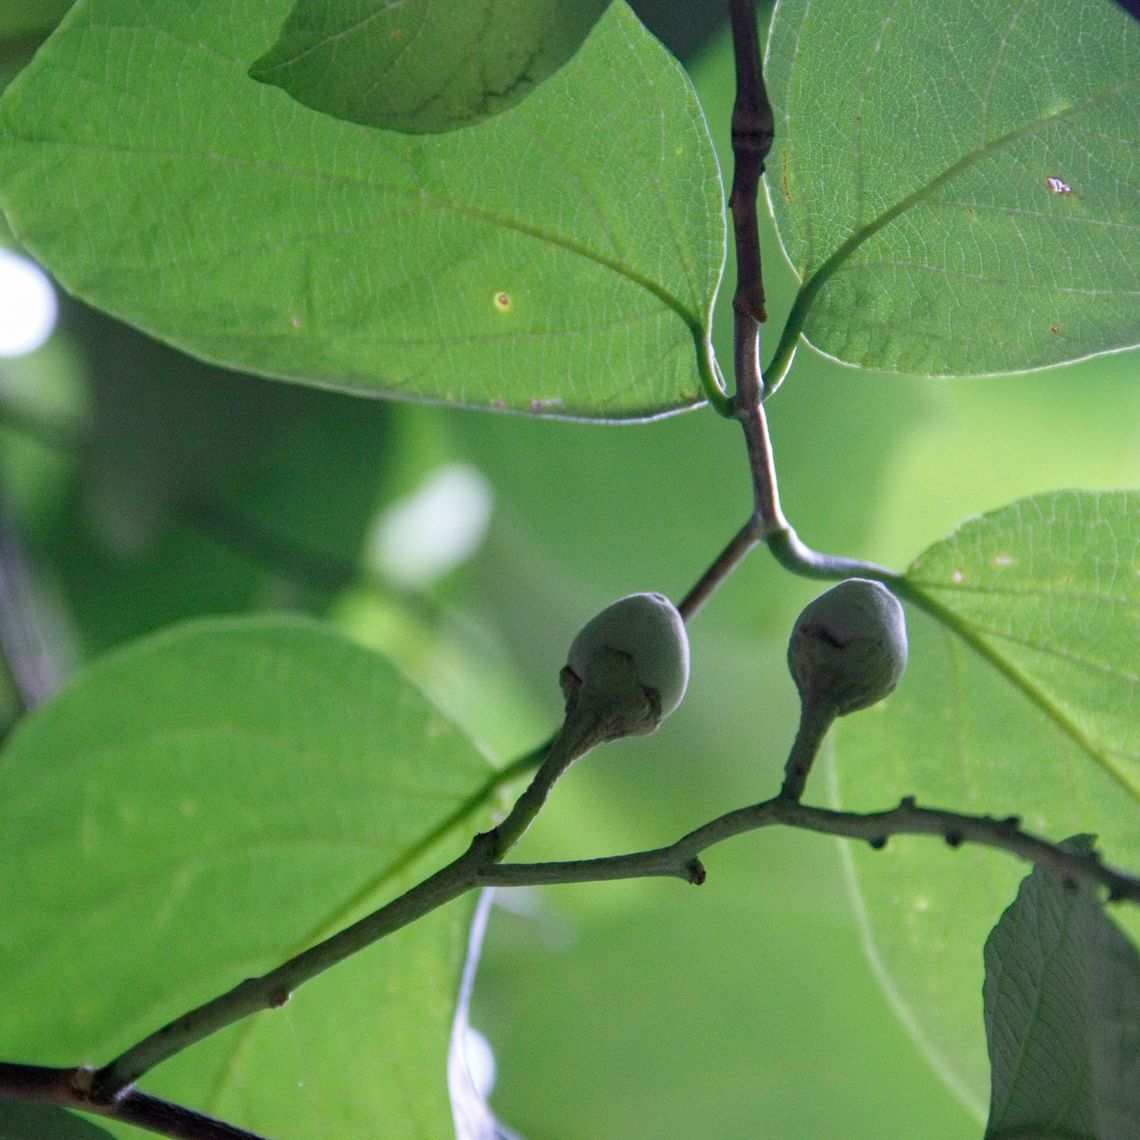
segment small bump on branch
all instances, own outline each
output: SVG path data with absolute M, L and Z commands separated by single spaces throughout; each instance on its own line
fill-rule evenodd
M 1063 881 L 1104 888 L 1108 902 L 1129 901 L 1140 905 L 1140 878 L 1106 864 L 1096 851 L 1076 851 L 1023 830 L 1011 822 L 1012 817 L 998 818 L 988 815 L 968 815 L 942 809 L 919 807 L 913 796 L 904 797 L 895 808 L 869 813 L 855 813 L 809 806 L 782 794 L 760 803 L 731 811 L 697 828 L 669 846 L 624 855 L 574 861 L 527 864 L 506 863 L 482 868 L 479 878 L 480 885 L 509 886 L 536 886 L 649 877 L 673 877 L 694 883 L 690 869 L 700 853 L 735 836 L 776 825 L 865 841 L 874 851 L 885 848 L 891 835 L 931 835 L 956 848 L 968 843 L 1003 850 L 1060 877 Z

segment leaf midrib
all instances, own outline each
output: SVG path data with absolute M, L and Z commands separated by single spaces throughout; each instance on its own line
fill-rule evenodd
M 1099 748 L 1065 711 L 1056 705 L 1044 690 L 989 643 L 969 622 L 922 590 L 918 584 L 904 577 L 892 583 L 901 595 L 912 601 L 964 641 L 1040 711 L 1119 787 L 1131 801 L 1140 804 L 1140 791 L 1113 762 L 1109 750 Z

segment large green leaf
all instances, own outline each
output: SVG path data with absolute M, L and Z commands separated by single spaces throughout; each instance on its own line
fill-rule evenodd
M 788 258 L 803 281 L 784 349 L 802 329 L 812 346 L 849 363 L 899 372 L 938 375 L 982 374 L 1046 366 L 1140 343 L 1140 193 L 1135 166 L 1137 85 L 1140 80 L 1140 24 L 1109 0 L 972 0 L 943 6 L 915 0 L 869 5 L 858 0 L 813 5 L 805 0 L 780 0 L 767 47 L 767 78 L 777 114 L 777 143 L 769 164 L 768 196 Z
M 910 665 L 896 693 L 882 705 L 839 722 L 835 736 L 834 799 L 844 807 L 861 810 L 888 806 L 901 795 L 916 794 L 919 803 L 1001 816 L 1019 813 L 1028 829 L 1056 840 L 1080 832 L 1096 833 L 1109 861 L 1140 869 L 1140 685 L 1140 572 L 1140 493 L 1069 491 L 1030 497 L 970 523 L 920 557 L 906 575 L 909 586 L 943 621 L 909 605 Z M 981 944 L 1014 891 L 1022 868 L 1007 854 L 973 847 L 950 852 L 924 837 L 892 839 L 883 852 L 850 851 L 853 877 L 874 960 L 889 991 L 944 1076 L 981 1115 L 987 1101 L 988 1077 L 980 1013 Z M 1134 934 L 1140 929 L 1137 913 L 1127 909 L 1120 918 Z
M 20 725 L 0 758 L 0 975 L 4 991 L 0 1057 L 51 1064 L 100 1063 L 169 1018 L 301 949 L 456 852 L 475 820 L 444 832 L 421 859 L 418 846 L 486 784 L 488 763 L 426 699 L 383 659 L 317 627 L 289 619 L 205 620 L 135 644 L 100 662 Z M 443 1135 L 450 1122 L 444 1066 L 470 908 L 459 904 L 437 912 L 302 988 L 281 1014 L 263 1014 L 227 1030 L 157 1069 L 147 1086 L 272 1136 L 367 1135 L 382 1120 L 391 1135 Z
M 468 125 L 516 105 L 576 52 L 609 0 L 487 0 L 479 4 L 457 0 L 296 0 L 277 42 L 250 70 L 255 78 L 281 87 L 307 106 L 357 123 L 415 133 L 440 131 Z
M 75 294 L 190 352 L 228 366 L 361 392 L 581 417 L 638 418 L 692 405 L 713 375 L 706 328 L 724 249 L 719 172 L 688 77 L 622 4 L 614 4 L 572 61 L 516 108 L 466 130 L 424 137 L 380 132 L 319 115 L 247 75 L 248 64 L 266 49 L 286 12 L 285 0 L 249 4 L 139 5 L 127 0 L 94 0 L 75 10 L 0 102 L 0 199 L 20 240 Z
M 1060 1140 L 1140 1138 L 1140 955 L 1087 890 L 1068 887 L 1058 877 L 1037 869 L 1022 883 L 1017 897 L 991 933 L 985 948 L 985 1019 L 993 1076 L 987 1137 L 997 1140 L 1030 1136 Z M 1083 837 L 1071 843 L 1086 851 L 1092 845 Z

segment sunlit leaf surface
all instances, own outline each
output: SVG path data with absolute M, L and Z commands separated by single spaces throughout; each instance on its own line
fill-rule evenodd
M 248 67 L 270 44 L 288 9 L 284 0 L 250 4 L 138 5 L 128 0 L 94 0 L 73 13 L 0 102 L 0 200 L 20 241 L 80 297 L 204 359 L 245 370 L 369 394 L 590 418 L 642 418 L 695 404 L 713 375 L 707 323 L 723 254 L 722 192 L 704 120 L 686 75 L 622 3 L 613 5 L 573 60 L 517 107 L 467 130 L 421 137 L 371 130 L 320 114 L 248 76 Z
M 908 573 L 909 584 L 942 613 L 946 625 L 909 605 L 910 663 L 897 692 L 882 705 L 838 722 L 835 747 L 834 794 L 837 803 L 860 810 L 886 806 L 911 793 L 919 803 L 999 816 L 1020 814 L 1027 829 L 1057 841 L 1076 833 L 1095 833 L 1107 860 L 1136 872 L 1140 867 L 1140 688 L 1137 681 L 1140 640 L 1140 494 L 1071 491 L 1031 497 L 969 523 L 919 558 Z M 982 966 L 979 948 L 1015 889 L 1023 869 L 1011 856 L 968 846 L 952 852 L 923 837 L 891 840 L 884 852 L 847 848 L 874 962 L 892 996 L 943 1074 L 981 1114 L 988 1099 L 988 1073 L 980 1013 Z M 1137 915 L 1130 908 L 1119 913 L 1129 932 L 1140 932 Z
M 1140 57 L 1140 23 L 1109 0 L 974 0 L 946 5 L 910 0 L 889 4 L 780 0 L 767 49 L 767 78 L 777 115 L 776 147 L 768 164 L 768 194 L 788 258 L 803 281 L 798 310 L 806 337 L 819 350 L 852 364 L 912 374 L 953 375 L 1012 371 L 1055 364 L 1140 343 L 1140 191 L 1135 164 Z
M 51 1064 L 100 1063 L 180 1012 L 274 965 L 398 891 L 412 874 L 439 865 L 462 844 L 463 833 L 446 831 L 422 853 L 419 846 L 484 785 L 490 770 L 481 755 L 385 660 L 306 622 L 254 619 L 200 622 L 135 644 L 110 656 L 20 725 L 0 759 L 0 975 L 6 980 L 0 1056 Z M 250 1018 L 161 1067 L 144 1085 L 255 1130 L 295 1138 L 369 1134 L 381 1120 L 397 1135 L 444 1135 L 450 1119 L 443 1063 L 462 964 L 467 906 L 442 909 L 302 988 L 282 1011 Z

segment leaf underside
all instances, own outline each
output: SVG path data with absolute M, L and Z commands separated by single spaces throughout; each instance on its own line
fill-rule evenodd
M 567 417 L 627 420 L 650 417 L 698 404 L 713 372 L 707 325 L 725 246 L 719 174 L 697 99 L 685 74 L 621 2 L 613 4 L 572 60 L 519 105 L 470 129 L 420 137 L 368 129 L 320 114 L 248 76 L 249 64 L 266 50 L 288 9 L 284 0 L 252 4 L 138 5 L 129 0 L 90 0 L 72 13 L 0 100 L 0 199 L 18 239 L 79 297 L 192 354 L 232 368 L 360 393 Z
M 446 828 L 424 852 L 419 848 L 487 784 L 489 764 L 428 700 L 383 659 L 305 621 L 254 618 L 200 621 L 133 644 L 96 664 L 20 724 L 0 758 L 0 867 L 20 869 L 0 879 L 0 976 L 5 980 L 0 1055 L 46 1065 L 100 1064 L 177 1014 L 317 942 L 459 852 L 464 835 Z M 381 1119 L 398 1134 L 443 1135 L 451 1120 L 442 1068 L 458 988 L 469 905 L 460 902 L 430 915 L 302 987 L 282 1010 L 249 1018 L 165 1063 L 143 1081 L 146 1089 L 263 1133 L 297 1138 L 368 1134 Z
M 910 0 L 884 5 L 781 0 L 774 12 L 765 75 L 777 114 L 776 144 L 768 165 L 767 194 L 787 257 L 804 282 L 798 304 L 805 337 L 817 350 L 851 364 L 903 373 L 943 376 L 1011 372 L 1056 364 L 1140 344 L 1140 185 L 1135 162 L 1140 84 L 1140 24 L 1110 0 L 991 0 L 939 5 Z
M 417 133 L 430 133 L 464 127 L 513 107 L 571 58 L 603 11 L 608 0 L 577 0 L 571 5 L 548 0 L 406 0 L 296 0 L 277 42 L 250 70 L 254 78 L 281 87 L 305 105 L 343 119 L 375 127 Z
M 1016 899 L 1003 915 L 985 943 L 985 1019 L 992 1070 L 991 1108 L 986 1135 L 989 1140 L 1029 1136 L 1125 1140 L 1140 1138 L 1140 955 L 1087 890 L 1068 887 L 1055 875 L 1036 870 L 1022 882 Z M 1089 837 L 1078 837 L 1071 844 L 1089 850 Z
M 1140 493 L 1067 491 L 1030 497 L 964 525 L 952 537 L 928 549 L 907 572 L 907 583 L 939 618 L 908 604 L 910 663 L 897 691 L 881 705 L 838 722 L 832 792 L 837 806 L 870 811 L 914 794 L 920 804 L 1000 816 L 1019 814 L 1026 829 L 1054 840 L 1080 832 L 1095 833 L 1108 861 L 1134 871 L 1140 867 L 1140 756 L 1137 648 L 1140 644 Z M 898 837 L 880 852 L 844 846 L 875 966 L 889 994 L 947 1082 L 983 1116 L 989 1083 L 980 1019 L 962 1015 L 977 1006 L 981 980 L 977 949 L 1014 891 L 1022 869 L 1008 854 L 969 846 L 953 852 L 924 837 Z M 1136 914 L 1124 910 L 1119 919 L 1134 936 L 1140 931 Z

